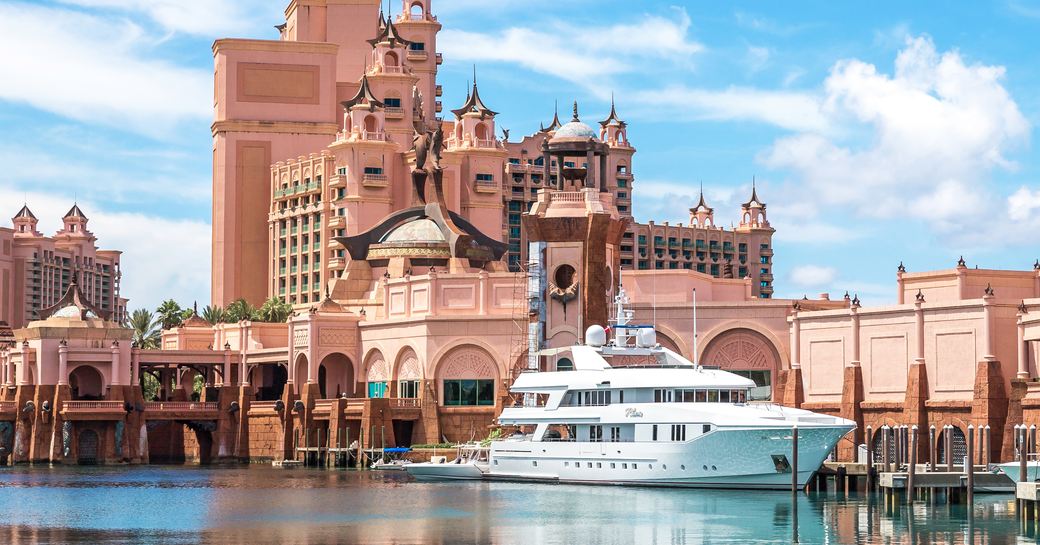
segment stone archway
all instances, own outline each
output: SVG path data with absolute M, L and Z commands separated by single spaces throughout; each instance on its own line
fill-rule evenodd
M 296 393 L 301 394 L 304 386 L 307 382 L 309 377 L 309 362 L 307 356 L 301 352 L 297 357 L 294 364 L 294 375 L 293 375 Z
M 356 394 L 353 363 L 348 356 L 338 352 L 334 352 L 327 355 L 320 361 L 318 378 L 319 390 L 322 398 L 329 398 L 338 397 L 344 394 L 353 398 Z
M 781 367 L 781 361 L 778 349 L 765 337 L 754 330 L 743 328 L 736 328 L 724 332 L 714 337 L 705 348 L 700 363 L 706 366 L 716 367 L 751 378 L 759 388 L 756 397 L 761 398 L 767 394 L 774 399 L 776 392 L 772 391 L 776 384 L 776 379 Z
M 447 405 L 476 406 L 494 406 L 497 394 L 497 385 L 499 377 L 498 366 L 492 356 L 482 348 L 472 345 L 462 345 L 451 350 L 438 361 L 435 374 L 442 404 Z
M 365 397 L 374 398 L 390 397 L 390 391 L 391 371 L 390 366 L 381 351 L 377 350 L 373 350 L 369 355 L 364 367 L 364 378 L 366 386 Z
M 72 399 L 77 400 L 101 400 L 104 394 L 104 382 L 102 374 L 97 369 L 90 365 L 80 365 L 75 368 L 69 373 L 68 380 Z
M 423 370 L 415 351 L 409 347 L 405 347 L 398 356 L 394 374 L 394 379 L 396 382 L 396 397 L 405 398 L 416 398 L 420 397 L 424 376 Z

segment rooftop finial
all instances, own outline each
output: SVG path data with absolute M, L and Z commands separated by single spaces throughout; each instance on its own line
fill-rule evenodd
M 857 308 L 861 306 L 861 303 L 857 293 L 853 298 L 851 302 L 852 306 L 857 307 Z
M 906 272 L 906 269 L 902 261 L 901 260 L 898 266 L 897 271 L 901 273 Z
M 579 120 L 578 109 L 578 105 L 576 99 L 573 103 L 573 117 L 572 121 L 577 122 L 581 120 Z
M 477 84 L 476 67 L 475 62 L 472 67 L 473 75 L 473 86 L 475 87 Z
M 987 286 L 984 291 L 984 295 L 987 296 L 992 296 L 994 295 L 994 291 L 991 285 L 988 282 Z
M 925 302 L 925 298 L 922 291 L 921 292 L 920 288 L 916 295 L 916 301 L 920 303 L 924 303 Z
M 958 260 L 957 265 L 959 267 L 965 267 L 966 265 L 966 263 L 963 257 L 963 255 L 961 255 Z
M 1039 259 L 1035 261 L 1034 266 L 1034 270 L 1040 270 L 1040 259 Z

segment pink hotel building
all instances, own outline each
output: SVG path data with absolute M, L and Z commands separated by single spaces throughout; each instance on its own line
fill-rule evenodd
M 634 148 L 614 107 L 597 128 L 582 122 L 576 103 L 568 123 L 558 119 L 516 142 L 498 134 L 495 115 L 474 83 L 459 107 L 442 114 L 436 38 L 441 26 L 427 0 L 403 0 L 401 14 L 384 18 L 378 0 L 292 0 L 277 40 L 220 39 L 214 43 L 215 79 L 213 138 L 213 303 L 282 297 L 297 309 L 287 323 L 209 324 L 196 316 L 163 334 L 160 350 L 130 348 L 126 330 L 111 322 L 81 285 L 73 285 L 34 321 L 14 331 L 15 344 L 0 351 L 0 459 L 27 461 L 267 460 L 299 457 L 298 446 L 343 446 L 356 437 L 363 445 L 427 443 L 483 437 L 505 403 L 512 378 L 524 368 L 568 369 L 567 352 L 529 358 L 534 349 L 573 347 L 589 324 L 605 324 L 616 287 L 623 281 L 639 320 L 655 321 L 660 343 L 693 359 L 751 377 L 781 402 L 840 414 L 865 425 L 992 425 L 992 458 L 1008 458 L 1006 425 L 1040 421 L 1035 348 L 1040 340 L 1040 271 L 949 271 L 899 274 L 899 305 L 867 310 L 857 298 L 780 300 L 772 296 L 772 233 L 765 205 L 753 189 L 734 230 L 721 229 L 704 198 L 691 210 L 689 225 L 635 224 L 631 214 Z M 418 158 L 413 141 L 438 140 L 443 135 L 442 153 Z M 158 399 L 144 400 L 140 384 L 145 372 L 160 380 Z M 697 292 L 698 343 L 693 343 L 693 289 Z M 202 399 L 192 400 L 194 376 L 203 377 Z M 854 456 L 852 441 L 839 454 Z

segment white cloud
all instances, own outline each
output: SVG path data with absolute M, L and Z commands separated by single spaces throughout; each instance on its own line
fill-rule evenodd
M 0 20 L 5 21 L 5 30 L 0 35 L 0 51 L 32 53 L 0 55 L 0 73 L 4 73 L 4 83 L 0 87 L 0 99 L 23 103 L 74 119 L 113 126 L 161 137 L 183 120 L 204 120 L 212 114 L 212 74 L 206 70 L 185 68 L 143 56 L 149 45 L 144 29 L 128 20 L 19 3 L 0 4 Z
M 761 71 L 766 65 L 770 59 L 771 55 L 771 51 L 768 47 L 754 46 L 749 45 L 747 48 L 746 57 L 745 61 L 747 64 L 749 72 L 755 73 Z
M 123 251 L 121 296 L 130 298 L 130 308 L 154 308 L 164 299 L 173 297 L 184 305 L 193 301 L 208 302 L 211 228 L 208 224 L 197 221 L 160 218 L 144 214 L 108 210 L 96 203 L 79 199 L 79 205 L 89 219 L 88 227 L 98 239 L 98 248 Z M 23 193 L 10 187 L 0 186 L 0 202 L 11 208 L 0 212 L 14 215 L 25 198 L 36 216 L 41 219 L 40 230 L 46 235 L 52 235 L 60 226 L 60 219 L 70 208 L 73 200 L 67 196 L 57 196 L 52 193 Z
M 265 14 L 276 18 L 282 14 L 277 4 L 266 0 L 58 0 L 63 3 L 93 9 L 105 9 L 144 15 L 168 31 L 212 37 L 254 32 L 263 21 L 260 17 Z
M 847 139 L 806 131 L 780 139 L 758 159 L 768 167 L 789 171 L 803 189 L 791 197 L 811 200 L 819 211 L 836 208 L 867 218 L 917 217 L 926 220 L 937 232 L 958 237 L 970 230 L 982 210 L 991 210 L 998 201 L 986 197 L 989 174 L 996 169 L 1014 169 L 1016 165 L 1007 158 L 1008 152 L 1028 140 L 1030 126 L 1002 84 L 1004 67 L 967 63 L 958 51 L 937 52 L 929 37 L 908 39 L 897 57 L 893 75 L 883 74 L 874 65 L 855 59 L 837 61 L 825 83 L 821 109 L 828 125 L 849 127 Z
M 1040 189 L 1033 191 L 1023 185 L 1007 199 L 1008 217 L 1014 221 L 1026 221 L 1034 223 L 1040 221 L 1040 193 Z
M 805 288 L 821 288 L 826 287 L 836 280 L 838 272 L 835 268 L 808 264 L 797 266 L 791 269 L 790 276 L 790 281 L 796 285 Z
M 664 88 L 638 91 L 632 94 L 635 104 L 653 106 L 636 112 L 641 118 L 695 121 L 707 120 L 720 121 L 754 121 L 766 123 L 794 131 L 828 131 L 830 122 L 821 109 L 821 103 L 814 95 L 802 92 L 768 91 L 749 88 L 733 87 L 722 90 L 712 90 L 673 85 Z M 666 104 L 669 108 L 660 108 Z
M 603 26 L 576 25 L 557 23 L 537 28 L 513 27 L 494 32 L 476 32 L 448 29 L 441 31 L 438 37 L 438 48 L 452 61 L 502 62 L 515 63 L 533 71 L 551 75 L 585 87 L 597 93 L 603 93 L 604 84 L 622 73 L 644 70 L 650 66 L 657 70 L 661 61 L 684 64 L 704 47 L 687 36 L 691 21 L 684 9 L 675 8 L 673 18 L 646 15 L 632 23 Z

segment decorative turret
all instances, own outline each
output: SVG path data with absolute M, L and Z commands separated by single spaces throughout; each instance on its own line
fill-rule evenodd
M 548 127 L 543 125 L 540 130 L 540 132 L 552 132 L 560 128 L 562 124 L 559 119 L 558 112 L 558 103 L 554 103 L 554 116 L 551 122 Z
M 741 205 L 741 220 L 740 227 L 753 228 L 770 228 L 766 213 L 766 204 L 761 201 L 757 194 L 757 187 L 753 179 L 753 188 L 751 198 L 746 202 Z
M 430 6 L 431 0 L 402 0 L 402 12 L 399 16 L 399 21 L 430 21 L 435 20 L 431 13 Z
M 401 37 L 391 19 L 387 16 L 376 37 L 367 41 L 373 46 L 372 59 L 372 66 L 367 72 L 371 74 L 403 74 L 407 72 L 404 66 L 404 57 L 407 49 L 412 42 Z
M 486 106 L 480 98 L 474 70 L 474 78 L 472 87 L 463 106 L 457 109 L 451 110 L 455 117 L 454 127 L 449 142 L 449 147 L 474 147 L 493 148 L 498 146 L 495 137 L 495 123 L 494 119 L 497 113 Z
M 58 233 L 59 235 L 80 236 L 92 237 L 92 235 L 87 229 L 87 225 L 88 219 L 78 206 L 78 204 L 74 204 L 72 208 L 67 212 L 63 218 L 63 229 Z
M 344 137 L 358 138 L 364 140 L 385 140 L 385 135 L 383 129 L 385 120 L 384 103 L 375 96 L 370 87 L 367 75 L 361 78 L 360 86 L 356 94 L 350 99 L 341 103 L 345 110 L 344 127 Z
M 41 236 L 42 234 L 37 231 L 38 220 L 27 206 L 23 206 L 12 220 L 15 231 L 15 236 Z
M 696 206 L 690 209 L 690 224 L 697 227 L 705 228 L 714 227 L 713 209 L 707 205 L 705 200 L 702 185 L 700 192 L 699 201 Z
M 601 127 L 600 134 L 600 139 L 611 146 L 628 146 L 627 133 L 627 124 L 619 118 L 616 112 L 613 96 L 611 98 L 611 109 L 610 113 L 606 119 L 600 122 Z

